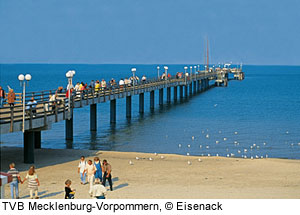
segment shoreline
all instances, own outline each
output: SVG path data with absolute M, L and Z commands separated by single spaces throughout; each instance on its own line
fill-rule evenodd
M 64 197 L 64 182 L 67 178 L 72 180 L 72 188 L 77 189 L 75 198 L 90 198 L 88 194 L 88 185 L 81 185 L 77 169 L 80 156 L 85 155 L 86 159 L 94 157 L 95 155 L 99 156 L 101 160 L 106 159 L 111 163 L 114 188 L 112 192 L 108 191 L 107 198 L 111 199 L 118 198 L 127 198 L 131 199 L 138 198 L 225 198 L 300 198 L 300 160 L 292 159 L 266 158 L 253 160 L 240 158 L 188 156 L 173 154 L 160 154 L 156 155 L 151 153 L 103 151 L 72 149 L 35 149 L 35 155 L 37 172 L 41 185 L 39 188 L 40 198 L 54 198 L 59 199 Z M 1 171 L 7 172 L 8 168 L 8 164 L 12 162 L 16 162 L 16 167 L 20 172 L 22 180 L 24 178 L 30 165 L 23 163 L 23 148 L 13 147 L 1 147 Z M 27 183 L 19 185 L 21 198 L 28 198 L 29 193 L 27 189 Z M 10 190 L 8 185 L 5 186 L 6 198 L 10 198 Z M 133 165 L 129 165 L 129 161 L 132 161 Z M 152 161 L 148 160 L 151 156 Z M 200 157 L 201 162 L 197 161 Z M 139 156 L 139 160 L 135 159 Z

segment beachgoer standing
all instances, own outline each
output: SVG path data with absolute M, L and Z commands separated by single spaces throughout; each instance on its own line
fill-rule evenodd
M 12 175 L 12 182 L 10 183 L 11 193 L 11 198 L 14 199 L 14 190 L 15 192 L 16 199 L 19 199 L 19 194 L 18 183 L 21 182 L 21 177 L 20 179 L 19 171 L 15 168 L 15 164 L 13 163 L 12 162 L 9 166 L 10 169 L 9 170 L 7 173 Z
M 81 184 L 85 184 L 86 182 L 86 174 L 84 170 L 85 170 L 86 166 L 87 162 L 86 164 L 85 157 L 83 156 L 82 155 L 78 166 L 78 173 L 80 174 L 81 180 Z
M 106 180 L 108 180 L 110 186 L 110 190 L 113 191 L 112 182 L 112 178 L 111 173 L 112 169 L 111 165 L 106 161 L 108 160 L 103 160 L 102 168 L 103 174 L 104 172 L 103 179 L 103 183 L 102 183 L 105 188 Z
M 95 184 L 92 189 L 92 194 L 91 192 L 92 197 L 96 198 L 97 199 L 105 199 L 106 194 L 107 192 L 106 193 L 106 188 L 101 184 L 101 180 L 98 178 L 95 179 Z
M 8 103 L 10 106 L 11 107 L 15 106 L 14 105 L 15 99 L 16 97 L 14 92 L 13 89 L 10 89 L 9 91 L 7 101 L 8 99 Z
M 40 198 L 38 196 L 38 186 L 40 186 L 40 184 L 36 173 L 35 172 L 35 167 L 33 166 L 31 166 L 26 176 L 22 182 L 21 181 L 22 185 L 28 178 L 28 188 L 30 192 L 30 198 L 33 199 L 33 192 L 35 192 L 35 199 L 36 199 Z
M 85 171 L 87 173 L 88 181 L 90 185 L 89 193 L 91 194 L 92 190 L 92 188 L 94 180 L 94 175 L 96 171 L 96 167 L 95 166 L 92 162 L 92 160 L 89 160 L 83 173 L 84 175 Z
M 3 107 L 5 96 L 5 92 L 0 85 L 0 108 Z
M 95 177 L 95 179 L 98 178 L 102 181 L 102 172 L 101 163 L 99 157 L 95 157 L 94 160 L 94 164 L 96 168 Z
M 65 199 L 74 199 L 75 192 L 76 190 L 71 188 L 71 186 L 70 188 L 72 181 L 71 183 L 71 179 L 70 181 L 69 179 L 65 181 Z

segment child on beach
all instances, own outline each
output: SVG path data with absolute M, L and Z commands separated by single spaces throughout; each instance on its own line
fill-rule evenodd
M 86 163 L 87 164 L 85 160 L 85 157 L 83 156 L 82 155 L 78 166 L 78 173 L 80 174 L 81 180 L 81 184 L 85 184 L 86 183 L 85 179 L 86 181 L 86 173 L 84 171 L 86 167 Z
M 71 183 L 71 179 L 70 181 L 69 179 L 65 181 L 65 199 L 74 199 L 75 191 L 76 191 L 75 189 L 71 189 L 71 186 L 70 188 L 72 181 Z
M 35 172 L 35 167 L 33 166 L 31 166 L 26 176 L 22 182 L 21 181 L 22 185 L 28 178 L 28 188 L 30 192 L 30 198 L 33 199 L 33 192 L 35 192 L 35 199 L 36 199 L 40 198 L 38 196 L 38 186 L 40 186 L 40 184 L 36 173 Z
M 82 175 L 86 172 L 87 173 L 88 181 L 90 185 L 89 193 L 91 194 L 92 190 L 92 188 L 94 180 L 94 175 L 96 171 L 97 170 L 95 166 L 92 162 L 92 160 L 89 160 L 84 171 Z

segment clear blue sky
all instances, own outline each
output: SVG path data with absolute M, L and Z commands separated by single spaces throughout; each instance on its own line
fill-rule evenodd
M 143 63 L 203 63 L 205 38 L 209 37 L 210 47 L 210 59 L 215 63 L 229 61 L 251 64 L 300 65 L 300 0 L 294 0 L 0 0 L 0 63 L 126 63 L 130 64 Z

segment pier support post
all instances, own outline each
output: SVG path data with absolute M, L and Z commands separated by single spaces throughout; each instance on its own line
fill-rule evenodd
M 129 119 L 131 118 L 131 96 L 126 96 L 126 118 Z
M 197 90 L 196 80 L 195 82 L 194 80 L 193 85 L 193 93 L 196 94 Z
M 201 87 L 201 92 L 205 91 L 204 90 L 204 80 L 202 78 L 201 82 L 201 86 L 200 89 Z
M 69 120 L 68 117 L 65 121 L 65 134 L 66 140 L 73 140 L 73 109 L 71 109 L 70 118 Z
M 90 107 L 90 130 L 92 131 L 96 131 L 97 129 L 97 104 L 91 104 Z
M 110 100 L 110 123 L 116 123 L 116 99 L 112 99 L 114 100 Z
M 139 96 L 139 113 L 142 114 L 144 113 L 144 93 L 140 93 Z
M 41 131 L 35 131 L 34 134 L 34 139 L 35 147 L 36 149 L 40 149 L 41 147 Z
M 201 91 L 200 86 L 200 80 L 197 80 L 197 92 L 199 93 Z
M 189 85 L 189 95 L 192 95 L 193 93 L 193 87 L 192 89 L 193 86 L 192 85 L 193 81 L 191 81 Z
M 165 89 L 162 88 L 160 89 L 159 90 L 159 105 L 162 106 L 163 104 L 163 90 Z
M 174 100 L 176 103 L 177 99 L 177 89 L 178 89 L 176 85 L 174 88 Z
M 34 131 L 25 131 L 24 134 L 24 163 L 30 164 L 34 163 L 34 154 L 35 140 L 34 142 L 35 136 Z
M 155 97 L 154 94 L 154 90 L 150 92 L 150 109 L 153 110 L 154 110 L 154 101 Z
M 167 87 L 167 103 L 170 104 L 171 102 L 171 88 L 169 87 Z
M 180 89 L 180 98 L 181 100 L 184 96 L 182 95 L 184 94 L 183 91 L 183 86 L 181 84 Z
M 188 85 L 185 85 L 185 97 L 188 97 Z

